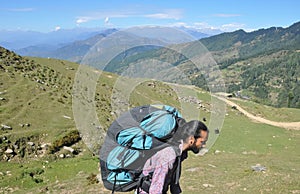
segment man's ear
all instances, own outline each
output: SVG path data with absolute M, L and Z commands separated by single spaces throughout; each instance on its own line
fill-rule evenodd
M 195 141 L 195 138 L 192 136 L 191 135 L 188 139 L 188 143 L 191 145 L 193 145 Z

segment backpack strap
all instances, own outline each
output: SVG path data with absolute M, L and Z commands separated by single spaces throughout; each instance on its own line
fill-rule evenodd
M 117 172 L 115 175 L 115 178 L 112 190 L 112 194 L 114 194 L 116 186 L 116 181 L 117 183 L 116 177 L 117 179 Z
M 177 161 L 177 165 L 175 173 L 175 184 L 179 184 L 180 175 L 181 167 L 181 156 L 177 156 L 176 159 Z
M 179 147 L 178 145 L 174 145 L 176 146 L 172 146 L 172 147 L 174 150 L 177 157 L 176 156 L 175 163 L 177 163 L 175 173 L 175 184 L 178 184 L 179 182 L 180 177 L 181 165 L 181 157 L 182 151 Z
M 137 194 L 141 193 L 140 192 L 140 188 L 141 189 L 146 192 L 149 193 L 150 188 L 151 184 L 152 176 L 153 176 L 153 172 L 150 172 L 152 173 L 148 173 L 150 174 L 146 176 L 142 174 L 139 180 L 136 191 L 137 191 Z

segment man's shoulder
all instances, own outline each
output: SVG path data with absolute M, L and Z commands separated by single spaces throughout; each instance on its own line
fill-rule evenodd
M 168 151 L 173 153 L 174 152 L 175 154 L 175 148 L 171 146 L 167 146 L 169 147 L 166 147 L 159 151 Z
M 164 148 L 161 150 L 157 152 L 157 154 L 164 157 L 165 158 L 172 159 L 176 158 L 176 155 L 175 148 L 171 147 L 173 146 L 169 146 L 165 148 Z

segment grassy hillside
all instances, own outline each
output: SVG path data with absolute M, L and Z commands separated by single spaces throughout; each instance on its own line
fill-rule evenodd
M 200 42 L 208 49 L 219 66 L 224 76 L 228 92 L 233 93 L 241 92 L 242 96 L 246 96 L 257 102 L 276 107 L 287 107 L 300 108 L 300 80 L 300 68 L 299 63 L 300 59 L 300 55 L 299 51 L 300 47 L 300 21 L 287 28 L 274 27 L 266 29 L 262 29 L 248 33 L 242 30 L 228 33 L 224 33 L 206 38 L 201 39 Z M 207 82 L 205 79 L 207 71 L 201 69 L 195 68 L 191 61 L 181 54 L 177 53 L 170 49 L 164 48 L 147 51 L 141 48 L 135 48 L 135 54 L 131 55 L 126 53 L 122 53 L 108 64 L 106 70 L 112 72 L 120 74 L 126 70 L 130 69 L 129 66 L 140 62 L 139 59 L 145 59 L 154 60 L 171 64 L 187 75 L 192 84 L 207 90 Z M 190 42 L 188 46 L 183 46 L 183 48 L 194 48 Z M 178 78 L 171 81 L 178 83 Z M 174 47 L 182 48 L 182 46 L 175 45 Z
M 251 97 L 254 101 L 277 107 L 289 107 L 300 108 L 299 86 L 300 70 L 299 61 L 300 38 L 299 34 L 300 30 L 300 21 L 286 28 L 274 27 L 266 29 L 262 29 L 252 32 L 247 33 L 241 30 L 229 33 L 226 33 L 200 40 L 212 53 L 220 68 L 223 71 L 228 89 L 228 92 L 234 92 L 241 91 L 244 96 Z
M 300 45 L 300 21 L 286 28 L 278 27 L 273 27 L 266 29 L 261 29 L 251 32 L 246 32 L 242 30 L 238 30 L 233 32 L 224 33 L 209 37 L 200 39 L 200 41 L 210 52 L 222 71 L 225 79 L 228 92 L 233 93 L 240 91 L 242 95 L 249 97 L 254 101 L 277 107 L 285 107 L 300 108 L 300 85 L 299 81 L 300 77 L 299 55 Z M 153 45 L 141 46 L 126 50 L 118 56 L 107 65 L 105 71 L 121 74 L 131 65 L 141 63 L 141 59 L 148 59 L 155 61 L 165 62 L 174 66 L 184 73 L 192 84 L 207 90 L 206 70 L 195 68 L 191 61 L 181 54 L 177 53 L 170 49 L 163 48 L 159 49 L 153 41 Z M 30 56 L 36 56 L 51 57 L 73 61 L 80 62 L 90 49 L 99 41 L 117 30 L 111 29 L 86 40 L 78 41 L 60 48 L 54 51 L 44 53 L 46 49 L 36 48 L 36 51 L 29 49 Z M 189 83 L 174 76 L 170 75 L 171 80 L 176 83 Z M 182 46 L 189 49 L 193 48 L 192 43 L 188 46 Z M 93 62 L 92 66 L 97 67 L 96 62 Z M 95 61 L 101 61 L 100 58 Z M 158 40 L 157 45 L 160 45 Z M 150 65 L 155 66 L 155 64 Z
M 75 125 L 72 109 L 72 88 L 74 78 L 78 65 L 70 62 L 52 59 L 30 58 L 24 58 L 0 47 L 0 124 L 11 126 L 12 130 L 2 127 L 0 131 L 0 193 L 111 193 L 104 189 L 102 183 L 97 183 L 98 167 L 99 158 L 89 150 L 81 139 Z M 210 151 L 203 157 L 192 155 L 184 163 L 181 182 L 184 193 L 296 193 L 300 192 L 300 187 L 298 179 L 300 159 L 298 150 L 300 131 L 291 131 L 259 123 L 254 123 L 234 109 L 227 107 L 227 113 L 220 136 Z M 204 117 L 210 122 L 211 97 L 209 93 L 197 88 L 182 86 L 174 86 L 153 80 L 139 81 L 139 83 L 130 94 L 129 101 L 124 104 L 128 107 L 151 103 L 163 103 L 172 105 L 179 108 L 180 102 L 185 105 L 196 106 L 191 97 L 195 92 L 198 99 L 202 101 L 203 106 L 200 110 L 200 120 Z M 111 109 L 112 97 L 116 81 L 121 78 L 111 73 L 102 73 L 98 81 L 95 98 L 97 111 L 99 119 L 107 128 L 117 114 Z M 290 121 L 299 121 L 299 111 L 292 109 L 279 109 L 250 104 L 250 102 L 237 102 L 246 109 L 255 114 L 260 114 L 270 119 Z M 255 172 L 250 168 L 258 163 L 266 167 L 266 172 Z M 179 91 L 175 88 L 184 88 L 185 98 L 179 98 Z M 71 153 L 62 146 L 72 147 L 75 151 Z M 288 114 L 288 118 L 284 117 L 283 113 Z M 8 150 L 14 151 L 9 155 Z
M 241 106 L 248 111 L 248 112 L 253 114 L 267 119 L 276 121 L 281 122 L 295 122 L 299 121 L 300 115 L 300 109 L 292 108 L 275 108 L 271 106 L 262 105 L 258 103 L 246 100 L 238 99 L 230 99 Z

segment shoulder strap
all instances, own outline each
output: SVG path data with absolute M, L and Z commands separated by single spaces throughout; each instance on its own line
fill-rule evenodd
M 181 156 L 182 152 L 180 148 L 178 147 L 180 146 L 172 146 L 172 148 L 173 148 L 175 152 L 177 157 L 176 158 L 175 164 L 176 163 L 177 163 L 175 173 L 175 184 L 178 184 L 179 182 L 180 177 L 181 165 Z
M 181 167 L 181 156 L 177 156 L 176 161 L 177 159 L 177 165 L 176 170 L 175 174 L 176 172 L 175 177 L 175 184 L 179 184 L 180 175 Z

